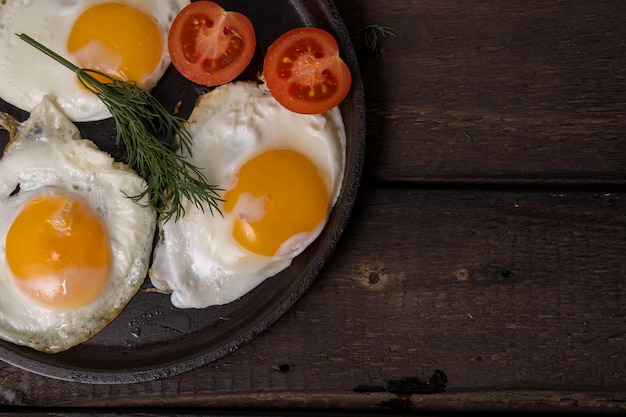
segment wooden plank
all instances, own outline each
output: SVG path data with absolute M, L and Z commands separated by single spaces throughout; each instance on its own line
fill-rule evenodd
M 358 31 L 370 23 L 394 27 L 397 37 L 382 38 L 380 59 L 362 55 L 361 64 L 368 110 L 368 175 L 378 178 L 433 183 L 448 182 L 590 184 L 623 184 L 626 179 L 626 57 L 626 28 L 623 17 L 626 13 L 626 3 L 618 0 L 586 1 L 544 1 L 540 0 L 501 2 L 478 0 L 443 2 L 435 0 L 413 1 L 357 2 L 338 0 L 337 5 L 358 46 L 363 43 Z
M 329 416 L 333 417 L 382 415 L 386 416 L 403 415 L 416 411 L 422 417 L 447 415 L 453 417 L 468 416 L 467 412 L 506 411 L 549 413 L 540 415 L 585 414 L 616 414 L 624 412 L 623 395 L 615 394 L 594 395 L 568 391 L 521 391 L 501 392 L 455 392 L 429 395 L 377 393 L 362 393 L 327 391 L 305 392 L 263 392 L 210 394 L 199 396 L 142 397 L 124 398 L 117 402 L 121 406 L 114 406 L 107 400 L 85 401 L 89 408 L 78 406 L 60 408 L 11 408 L 16 412 L 28 411 L 28 416 L 37 416 L 36 411 L 50 413 L 56 416 L 84 415 L 107 416 L 129 415 L 146 417 L 163 415 L 172 416 L 182 416 L 195 415 L 200 412 L 205 416 L 302 416 Z M 140 410 L 130 415 L 129 410 Z
M 365 187 L 359 197 L 356 212 L 328 266 L 301 300 L 279 322 L 238 351 L 197 371 L 158 381 L 126 385 L 89 385 L 51 380 L 0 364 L 0 404 L 30 406 L 141 406 L 156 405 L 240 407 L 243 403 L 261 407 L 321 407 L 335 393 L 340 408 L 379 409 L 391 399 L 410 397 L 411 410 L 534 409 L 538 410 L 603 411 L 626 410 L 626 333 L 624 329 L 626 290 L 623 269 L 626 204 L 625 194 L 611 194 L 408 189 L 382 190 Z M 447 376 L 446 392 L 426 394 L 417 382 L 428 382 L 437 369 Z M 390 387 L 409 387 L 403 395 Z

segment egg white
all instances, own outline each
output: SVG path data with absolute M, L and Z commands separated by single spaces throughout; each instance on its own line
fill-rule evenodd
M 321 170 L 330 194 L 332 207 L 338 197 L 345 167 L 345 130 L 339 109 L 334 109 L 324 114 L 304 115 L 288 111 L 277 102 L 263 85 L 247 82 L 235 82 L 218 87 L 198 100 L 188 122 L 193 139 L 192 156 L 184 155 L 195 165 L 202 169 L 209 183 L 227 189 L 241 166 L 252 157 L 270 149 L 289 149 L 297 151 L 306 156 Z M 232 302 L 259 285 L 262 281 L 288 267 L 292 259 L 316 238 L 323 228 L 323 223 L 315 231 L 297 236 L 285 245 L 278 256 L 264 256 L 253 253 L 239 245 L 232 235 L 234 214 L 224 212 L 224 217 L 204 211 L 188 201 L 184 203 L 185 215 L 177 221 L 172 220 L 160 225 L 160 239 L 155 249 L 153 264 L 149 272 L 152 284 L 161 291 L 170 292 L 173 305 L 180 308 L 200 308 Z
M 51 353 L 63 351 L 88 339 L 114 319 L 140 288 L 147 273 L 156 220 L 152 210 L 134 203 L 122 193 L 135 196 L 145 188 L 145 182 L 132 170 L 98 149 L 91 141 L 81 139 L 79 131 L 60 111 L 54 103 L 46 97 L 40 105 L 34 108 L 29 119 L 21 124 L 14 139 L 7 147 L 0 163 L 0 337 L 11 342 Z M 79 196 L 89 203 L 100 217 L 109 235 L 112 265 L 109 283 L 99 298 L 87 305 L 71 309 L 56 309 L 43 306 L 22 293 L 17 287 L 7 262 L 5 237 L 13 221 L 25 203 L 34 197 L 46 193 L 65 193 Z
M 102 0 L 12 0 L 0 3 L 0 98 L 17 107 L 30 112 L 47 95 L 54 96 L 58 104 L 69 119 L 73 121 L 94 121 L 111 117 L 110 113 L 97 97 L 79 85 L 74 75 L 71 71 L 17 37 L 16 34 L 25 33 L 70 61 L 66 45 L 73 24 L 82 11 L 92 5 L 106 2 Z M 164 35 L 161 61 L 151 77 L 153 86 L 161 78 L 170 63 L 169 53 L 167 47 L 167 36 L 171 23 L 175 16 L 185 5 L 190 4 L 190 0 L 115 0 L 115 1 L 133 6 L 155 19 Z

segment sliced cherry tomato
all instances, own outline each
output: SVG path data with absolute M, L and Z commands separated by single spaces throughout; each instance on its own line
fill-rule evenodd
M 336 41 L 332 35 L 325 31 L 317 28 L 305 27 L 292 30 L 282 35 L 269 47 L 264 62 L 263 72 L 267 86 L 274 98 L 286 108 L 295 112 L 307 114 L 322 113 L 338 105 L 349 92 L 352 78 L 349 68 L 339 55 L 339 49 Z
M 202 85 L 211 86 L 223 84 L 236 78 L 249 64 L 254 54 L 256 43 L 256 38 L 252 24 L 246 16 L 236 12 L 226 11 L 216 3 L 209 1 L 198 1 L 189 4 L 179 12 L 172 23 L 168 37 L 168 47 L 172 62 L 179 72 L 189 80 Z

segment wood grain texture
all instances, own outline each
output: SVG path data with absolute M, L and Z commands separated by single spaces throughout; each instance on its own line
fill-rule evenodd
M 443 2 L 434 0 L 418 1 L 353 2 L 338 0 L 336 4 L 359 45 L 359 28 L 375 23 L 395 28 L 397 36 L 381 40 L 381 58 L 363 57 L 362 64 L 368 111 L 368 174 L 376 177 L 434 183 L 475 181 L 503 183 L 532 181 L 547 183 L 622 183 L 626 178 L 626 154 L 618 151 L 626 146 L 626 88 L 626 28 L 623 17 L 626 12 L 626 3 L 619 1 L 514 1 L 506 3 L 480 0 Z
M 626 232 L 626 201 L 622 194 L 416 190 L 365 190 L 360 197 L 357 211 L 335 256 L 307 294 L 277 323 L 239 351 L 196 371 L 155 382 L 125 385 L 90 385 L 50 380 L 0 364 L 0 403 L 29 406 L 116 406 L 241 407 L 247 404 L 260 409 L 278 404 L 291 407 L 382 409 L 390 399 L 407 398 L 389 392 L 389 382 L 410 378 L 426 381 L 439 369 L 449 377 L 446 393 L 410 396 L 409 409 L 463 410 L 512 408 L 626 411 L 626 348 L 624 328 L 626 289 L 623 273 L 623 238 Z

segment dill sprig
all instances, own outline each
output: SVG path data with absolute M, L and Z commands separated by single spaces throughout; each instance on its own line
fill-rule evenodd
M 365 46 L 370 52 L 372 54 L 377 57 L 381 57 L 380 50 L 380 38 L 382 37 L 391 36 L 395 37 L 397 36 L 394 29 L 391 27 L 374 24 L 371 24 L 364 27 L 359 31 L 363 39 Z
M 213 215 L 213 210 L 221 213 L 217 201 L 222 201 L 217 187 L 207 184 L 205 176 L 199 169 L 173 150 L 172 146 L 164 141 L 176 138 L 187 154 L 191 154 L 191 136 L 187 128 L 186 120 L 170 113 L 146 90 L 133 83 L 123 81 L 96 70 L 80 68 L 69 61 L 25 34 L 17 34 L 20 38 L 74 72 L 81 83 L 101 100 L 113 116 L 116 126 L 116 145 L 123 143 L 127 150 L 128 163 L 139 171 L 147 181 L 147 189 L 136 195 L 126 195 L 138 204 L 146 196 L 150 206 L 166 221 L 173 217 L 177 220 L 184 214 L 183 199 L 188 199 L 198 208 L 203 210 L 206 203 Z

